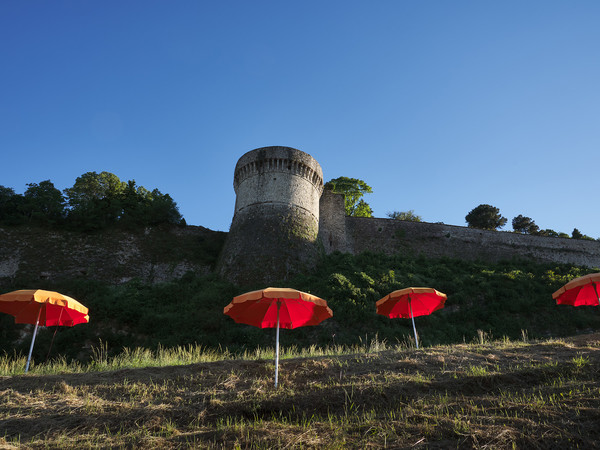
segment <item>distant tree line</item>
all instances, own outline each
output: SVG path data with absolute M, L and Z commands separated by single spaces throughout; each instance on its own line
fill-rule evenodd
M 503 227 L 507 223 L 507 219 L 500 214 L 500 210 L 493 206 L 486 204 L 480 204 L 468 213 L 465 219 L 469 227 L 490 230 L 496 230 Z M 513 218 L 512 223 L 513 231 L 519 233 L 550 237 L 558 237 L 589 240 L 596 240 L 593 238 L 583 234 L 575 227 L 570 235 L 562 232 L 557 232 L 551 229 L 540 229 L 531 218 L 521 215 L 519 215 Z
M 164 224 L 177 225 L 185 225 L 185 221 L 181 215 L 175 202 L 168 194 L 163 194 L 157 189 L 150 191 L 141 186 L 137 186 L 134 180 L 123 182 L 115 175 L 109 172 L 87 172 L 77 178 L 74 185 L 61 192 L 49 179 L 38 183 L 29 183 L 24 194 L 16 194 L 12 188 L 0 186 L 0 225 L 17 225 L 32 224 L 48 227 L 64 228 L 83 231 L 92 231 L 104 229 L 113 226 L 119 226 L 130 229 Z

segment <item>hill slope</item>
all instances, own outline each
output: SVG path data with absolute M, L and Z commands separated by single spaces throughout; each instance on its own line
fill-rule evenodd
M 391 319 L 375 314 L 375 302 L 391 291 L 410 286 L 431 286 L 449 295 L 445 308 L 430 315 L 416 318 L 416 325 L 422 344 L 429 345 L 469 342 L 480 331 L 497 338 L 519 339 L 524 332 L 531 338 L 555 337 L 600 330 L 600 315 L 595 307 L 557 306 L 551 296 L 554 291 L 574 277 L 598 270 L 565 265 L 510 261 L 498 263 L 468 262 L 458 260 L 364 253 L 357 256 L 338 253 L 322 257 L 315 271 L 278 285 L 291 287 L 312 293 L 328 301 L 335 315 L 318 326 L 281 331 L 282 345 L 310 346 L 355 345 L 377 338 L 392 344 L 413 339 L 411 320 Z M 150 284 L 137 279 L 118 285 L 87 279 L 72 279 L 54 282 L 48 280 L 36 287 L 60 291 L 77 299 L 90 308 L 91 323 L 57 330 L 51 356 L 63 355 L 86 362 L 101 341 L 112 356 L 127 348 L 143 347 L 151 349 L 198 344 L 212 349 L 225 348 L 236 352 L 274 345 L 274 332 L 235 323 L 222 312 L 233 296 L 260 286 L 235 286 L 213 275 L 204 276 L 188 273 L 181 278 L 163 283 Z M 28 354 L 30 332 L 24 325 L 15 325 L 11 316 L 1 314 L 0 319 L 0 349 L 12 354 L 15 349 L 21 354 Z M 38 362 L 45 360 L 55 329 L 50 328 L 39 331 L 33 358 Z

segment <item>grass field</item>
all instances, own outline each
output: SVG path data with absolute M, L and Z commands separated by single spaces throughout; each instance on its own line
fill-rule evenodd
M 571 338 L 528 342 L 525 332 L 522 340 L 488 341 L 485 333 L 478 333 L 471 343 L 428 347 L 417 350 L 407 345 L 390 346 L 376 340 L 360 346 L 286 351 L 280 365 L 280 388 L 273 388 L 272 348 L 240 356 L 192 347 L 157 351 L 133 350 L 108 358 L 102 348 L 96 349 L 94 359 L 87 365 L 60 360 L 35 366 L 28 375 L 17 374 L 25 361 L 5 356 L 0 362 L 0 448 L 154 448 L 261 448 L 592 448 L 600 446 L 600 334 L 589 334 Z
M 90 324 L 39 330 L 30 374 L 22 375 L 32 327 L 16 324 L 10 315 L 0 315 L 0 448 L 445 448 L 600 448 L 600 333 L 598 308 L 557 306 L 551 293 L 570 280 L 598 269 L 526 261 L 472 262 L 407 255 L 335 254 L 322 257 L 315 271 L 299 275 L 284 284 L 326 298 L 335 315 L 318 326 L 281 331 L 283 349 L 278 390 L 273 387 L 274 370 L 273 357 L 274 331 L 238 324 L 222 313 L 231 298 L 253 287 L 237 287 L 213 275 L 188 274 L 169 283 L 145 284 L 135 279 L 119 285 L 86 279 L 47 281 L 42 287 L 72 295 L 90 308 Z M 394 320 L 375 314 L 375 302 L 391 291 L 409 286 L 431 286 L 449 295 L 444 309 L 416 319 L 422 349 L 413 349 L 411 320 Z M 24 287 L 13 283 L 3 291 Z

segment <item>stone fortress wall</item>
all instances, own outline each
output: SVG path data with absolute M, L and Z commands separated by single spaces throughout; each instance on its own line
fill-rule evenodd
M 266 147 L 249 152 L 241 157 L 235 169 L 233 186 L 236 192 L 235 212 L 229 233 L 216 232 L 200 227 L 147 230 L 142 234 L 117 231 L 90 235 L 70 232 L 35 229 L 0 228 L 0 281 L 24 279 L 57 279 L 67 277 L 101 279 L 116 283 L 138 278 L 150 282 L 168 281 L 180 277 L 188 271 L 210 273 L 214 263 L 203 260 L 204 247 L 215 248 L 214 243 L 225 241 L 216 269 L 219 274 L 241 285 L 266 285 L 312 267 L 323 252 L 329 254 L 336 251 L 357 254 L 365 251 L 487 261 L 522 258 L 543 262 L 565 263 L 596 268 L 600 267 L 600 242 L 594 241 L 526 235 L 503 231 L 491 231 L 435 223 L 407 222 L 392 219 L 345 217 L 344 196 L 323 189 L 323 172 L 317 161 L 304 152 L 287 147 Z
M 234 176 L 234 187 L 236 191 L 236 210 L 223 256 L 230 258 L 229 265 L 236 270 L 228 272 L 221 270 L 222 275 L 234 276 L 235 281 L 279 279 L 310 266 L 312 257 L 316 261 L 317 249 L 327 254 L 337 251 L 357 254 L 366 251 L 488 261 L 521 258 L 544 262 L 566 263 L 600 268 L 600 242 L 535 236 L 502 231 L 491 231 L 441 224 L 401 221 L 392 219 L 345 217 L 344 196 L 323 189 L 323 176 L 320 166 L 310 155 L 288 147 L 267 147 L 250 151 L 239 159 Z M 261 268 L 269 268 L 268 274 L 255 271 L 243 275 L 252 261 L 243 259 L 249 254 L 254 261 L 261 261 Z M 258 256 L 260 252 L 273 254 L 272 264 L 264 264 Z M 276 269 L 277 263 L 288 268 L 286 270 Z M 291 214 L 296 218 L 292 221 L 284 219 Z M 302 264 L 290 264 L 297 260 L 302 260 Z
M 229 264 L 235 271 L 221 270 L 221 274 L 232 276 L 237 281 L 279 279 L 310 266 L 312 257 L 316 262 L 317 248 L 327 254 L 337 251 L 357 254 L 366 251 L 488 261 L 521 258 L 544 262 L 566 263 L 600 268 L 600 242 L 526 235 L 502 231 L 492 231 L 441 224 L 401 221 L 392 219 L 345 217 L 344 196 L 323 189 L 323 176 L 320 166 L 310 155 L 288 147 L 267 147 L 249 152 L 240 158 L 234 174 L 234 187 L 236 191 L 236 211 L 223 255 L 229 258 Z M 251 261 L 261 261 L 261 267 L 269 270 L 261 273 L 249 268 Z M 258 256 L 261 252 L 273 255 L 268 265 Z M 294 220 L 286 220 L 291 214 Z
M 470 260 L 492 261 L 509 260 L 515 258 L 544 262 L 565 263 L 590 267 L 600 267 L 600 242 L 565 238 L 534 236 L 505 231 L 493 231 L 442 224 L 419 222 L 409 222 L 391 219 L 346 217 L 346 240 L 341 242 L 340 250 L 355 253 L 366 251 L 417 255 L 421 254 L 430 257 L 445 257 Z
M 600 267 L 600 242 L 585 240 L 527 235 L 505 231 L 493 231 L 435 223 L 399 221 L 394 219 L 374 218 L 346 217 L 344 211 L 344 196 L 325 190 L 321 198 L 320 211 L 319 237 L 323 248 L 327 254 L 337 251 L 357 254 L 366 251 L 399 254 L 423 255 L 430 257 L 445 257 L 469 260 L 496 261 L 517 258 L 529 259 L 541 262 L 565 263 L 590 267 Z
M 260 208 L 268 204 L 276 204 L 303 209 L 306 213 L 314 218 L 315 226 L 318 226 L 319 216 L 319 198 L 323 189 L 323 176 L 321 167 L 311 156 L 298 150 L 287 147 L 266 147 L 249 152 L 242 156 L 236 166 L 234 174 L 234 189 L 236 193 L 235 215 L 240 214 L 246 208 Z
M 323 174 L 320 165 L 309 155 L 299 150 L 288 147 L 275 146 L 259 148 L 246 153 L 239 159 L 234 172 L 234 189 L 236 193 L 236 200 L 234 216 L 217 269 L 220 274 L 237 283 L 244 284 L 256 282 L 268 283 L 274 280 L 283 279 L 315 264 L 318 257 L 316 242 L 319 226 L 319 201 L 323 188 Z

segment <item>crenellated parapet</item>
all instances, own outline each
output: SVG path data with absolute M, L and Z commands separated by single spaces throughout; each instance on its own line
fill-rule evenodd
M 250 177 L 266 172 L 279 173 L 301 177 L 305 179 L 311 183 L 317 191 L 322 192 L 324 183 L 321 169 L 317 163 L 317 167 L 311 167 L 310 162 L 301 161 L 287 157 L 282 158 L 278 157 L 270 157 L 266 159 L 244 160 L 240 159 L 234 173 L 234 189 L 237 194 L 238 186 L 245 180 Z M 290 149 L 286 147 L 270 147 L 271 152 L 280 153 L 276 149 Z
M 321 167 L 311 155 L 290 147 L 274 146 L 255 149 L 243 155 L 235 166 L 233 183 L 236 194 L 235 212 L 218 268 L 219 273 L 238 283 L 264 282 L 271 283 L 288 277 L 315 264 L 317 257 L 317 238 L 319 229 L 320 199 L 323 189 L 323 175 Z
M 245 154 L 239 159 L 234 172 L 234 186 L 236 197 L 235 215 L 239 215 L 244 210 L 249 207 L 255 209 L 270 205 L 279 205 L 283 208 L 299 208 L 311 216 L 317 227 L 319 218 L 319 200 L 323 190 L 323 178 L 321 166 L 308 154 L 294 148 L 277 146 L 259 148 Z

